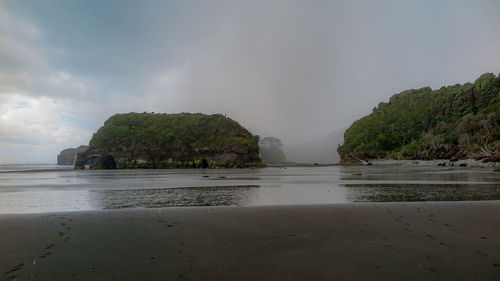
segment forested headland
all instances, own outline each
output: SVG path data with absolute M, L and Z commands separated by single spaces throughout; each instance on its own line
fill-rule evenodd
M 419 159 L 427 160 L 438 159 L 459 159 L 472 158 L 487 161 L 495 159 L 500 149 L 500 77 L 490 73 L 482 74 L 474 83 L 457 84 L 434 90 L 428 87 L 408 90 L 392 96 L 388 102 L 382 102 L 374 108 L 372 113 L 356 121 L 344 133 L 344 144 L 337 147 L 342 162 L 359 161 L 357 159 Z

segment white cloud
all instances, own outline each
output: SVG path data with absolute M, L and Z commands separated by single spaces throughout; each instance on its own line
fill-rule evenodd
M 54 142 L 59 143 L 65 142 L 65 140 L 73 138 L 73 131 L 67 127 L 69 122 L 63 120 L 64 112 L 64 106 L 56 101 L 46 97 L 35 98 L 16 94 L 6 96 L 6 102 L 0 105 L 0 120 L 3 134 L 0 138 L 3 142 L 32 143 L 34 144 Z M 34 135 L 38 137 L 31 139 L 26 138 Z
M 44 56 L 43 49 L 37 43 L 41 35 L 39 31 L 34 25 L 11 16 L 0 7 L 0 163 L 39 162 L 53 163 L 59 151 L 64 148 L 88 143 L 92 133 L 82 127 L 81 107 L 77 101 L 88 96 L 92 91 L 88 80 L 71 74 L 64 70 L 54 68 Z
M 68 111 L 69 106 L 62 101 L 58 101 L 47 97 L 33 97 L 17 94 L 2 95 L 2 100 L 0 104 L 0 156 L 0 162 L 19 162 L 11 157 L 26 159 L 31 159 L 37 162 L 54 162 L 57 154 L 62 148 L 76 146 L 80 144 L 88 143 L 91 136 L 91 132 L 83 129 L 78 126 L 79 117 L 78 113 Z M 29 155 L 34 151 L 38 151 L 39 157 L 34 159 L 34 155 Z M 12 155 L 12 149 L 19 150 L 17 155 Z M 11 155 L 8 160 L 4 155 Z M 40 147 L 44 150 L 40 153 Z

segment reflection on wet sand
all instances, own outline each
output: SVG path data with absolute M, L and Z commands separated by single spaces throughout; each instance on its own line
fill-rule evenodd
M 257 185 L 248 185 L 244 186 L 217 186 L 195 187 L 149 189 L 106 190 L 98 190 L 90 192 L 93 203 L 98 207 L 104 209 L 137 208 L 152 208 L 169 207 L 192 206 L 239 206 L 244 205 L 259 186 Z
M 342 186 L 349 188 L 349 197 L 352 202 L 401 202 L 424 201 L 467 201 L 490 200 L 500 200 L 500 184 L 409 184 L 343 184 Z

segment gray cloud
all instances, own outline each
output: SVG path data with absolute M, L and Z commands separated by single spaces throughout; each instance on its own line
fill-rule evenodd
M 64 106 L 53 109 L 74 112 L 78 118 L 75 122 L 60 124 L 87 131 L 94 131 L 113 113 L 134 111 L 177 112 L 188 111 L 227 114 L 260 135 L 280 137 L 286 145 L 323 137 L 345 127 L 358 118 L 369 113 L 375 105 L 402 90 L 427 86 L 435 87 L 473 80 L 484 72 L 500 72 L 500 40 L 496 27 L 500 25 L 500 3 L 493 1 L 318 1 L 116 1 L 5 1 L 0 10 L 0 95 L 17 94 L 36 99 L 46 97 L 61 100 Z M 61 146 L 77 140 L 61 141 Z

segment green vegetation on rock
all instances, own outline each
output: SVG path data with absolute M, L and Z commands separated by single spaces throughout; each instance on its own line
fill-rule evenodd
M 343 162 L 348 162 L 357 158 L 364 159 L 384 158 L 397 159 L 461 159 L 466 158 L 487 159 L 492 157 L 500 149 L 500 75 L 496 77 L 490 73 L 485 73 L 473 83 L 445 87 L 435 90 L 427 87 L 416 90 L 410 90 L 404 91 L 391 97 L 388 103 L 381 102 L 372 113 L 354 122 L 346 131 L 344 135 L 344 144 L 337 148 Z
M 92 164 L 94 168 L 207 168 L 230 167 L 251 167 L 263 165 L 259 157 L 258 136 L 254 136 L 239 124 L 231 119 L 219 114 L 210 115 L 185 113 L 177 114 L 132 113 L 113 115 L 104 124 L 93 136 L 90 142 L 88 151 L 80 156 L 75 167 L 87 164 L 95 154 L 100 158 Z

